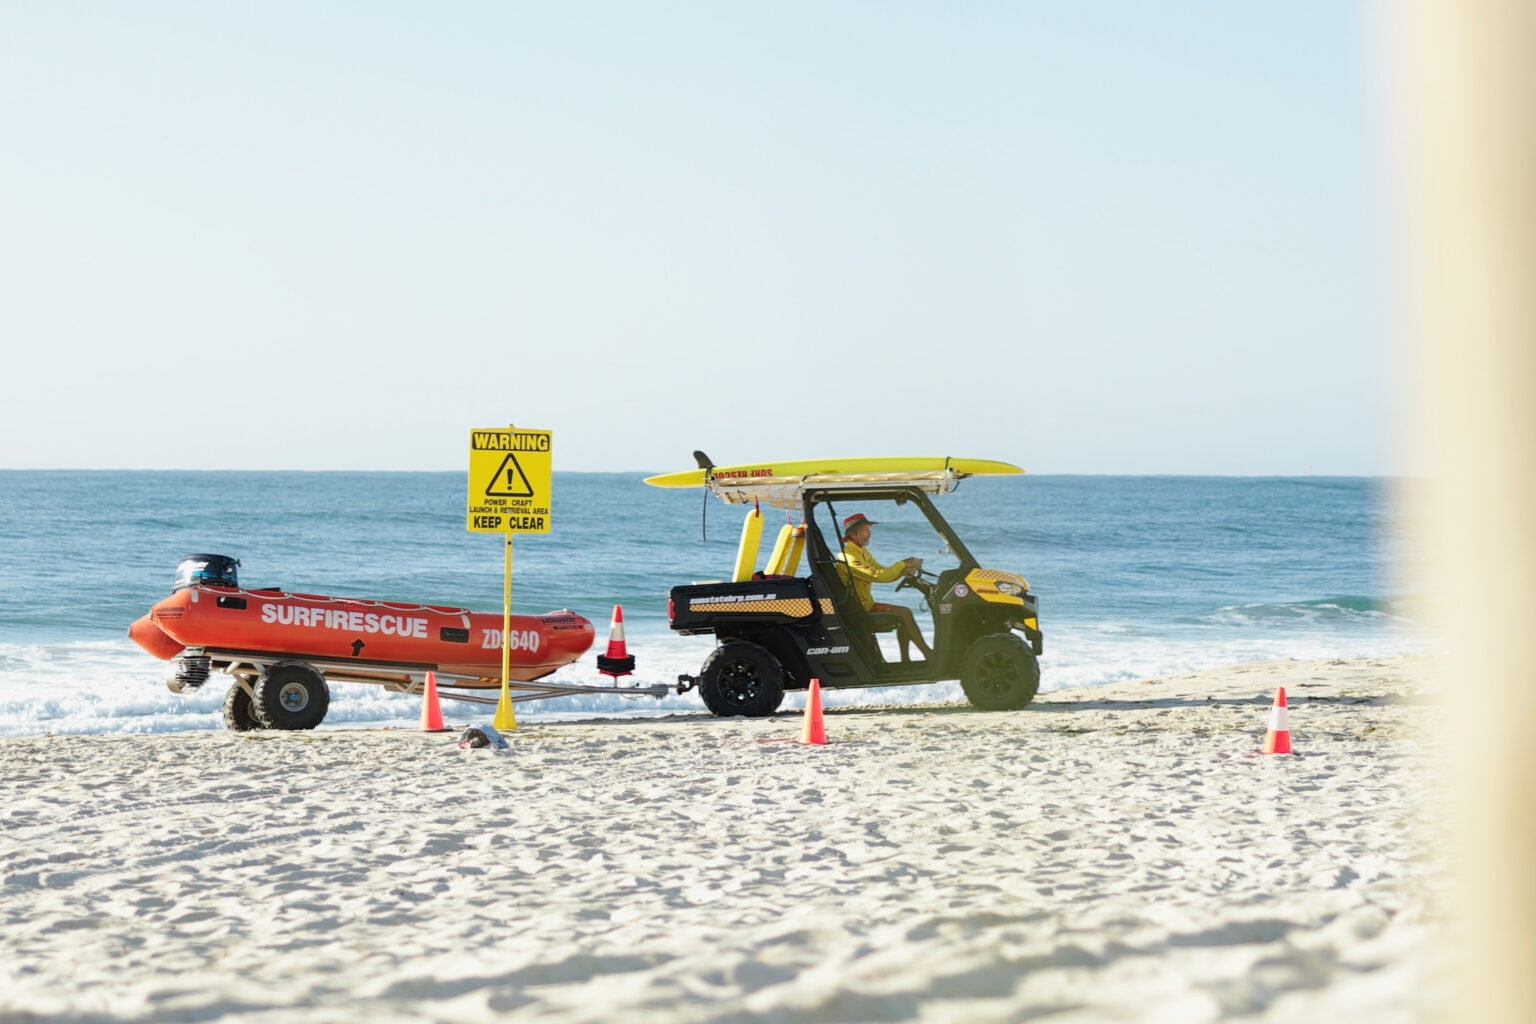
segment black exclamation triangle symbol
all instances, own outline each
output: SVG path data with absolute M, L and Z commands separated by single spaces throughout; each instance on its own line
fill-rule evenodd
M 508 497 L 525 498 L 532 497 L 534 493 L 532 487 L 514 454 L 508 452 L 484 492 L 487 497 Z

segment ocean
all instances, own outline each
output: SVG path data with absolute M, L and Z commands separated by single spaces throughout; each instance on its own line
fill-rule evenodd
M 127 625 L 168 593 L 179 555 L 207 551 L 239 557 L 242 585 L 499 611 L 502 600 L 502 539 L 465 531 L 466 481 L 464 473 L 0 471 L 0 735 L 221 729 L 219 707 L 227 681 L 217 676 L 196 693 L 178 696 L 164 686 L 166 666 L 127 640 Z M 1391 655 L 1428 648 L 1414 613 L 1422 587 L 1398 552 L 1407 524 L 1381 478 L 1026 477 L 970 479 L 935 502 L 981 565 L 1018 572 L 1039 596 L 1045 642 L 1041 692 L 1177 673 L 1249 660 Z M 556 680 L 593 683 L 613 604 L 622 604 L 637 683 L 669 683 L 700 668 L 712 639 L 674 636 L 666 626 L 666 594 L 671 585 L 729 575 L 744 512 L 693 490 L 665 491 L 644 486 L 641 473 L 555 473 L 551 533 L 514 541 L 513 611 L 534 613 L 569 607 L 595 622 L 594 651 L 556 674 Z M 518 706 L 520 721 L 703 710 L 695 692 L 663 699 L 590 694 Z M 367 684 L 336 684 L 324 728 L 412 724 L 420 700 Z M 937 568 L 953 557 L 910 507 L 865 510 L 878 521 L 871 549 L 886 562 L 916 554 Z M 828 691 L 829 706 L 962 700 L 957 682 L 929 686 Z M 449 722 L 489 720 L 489 710 L 445 701 Z M 767 509 L 761 566 L 785 512 Z

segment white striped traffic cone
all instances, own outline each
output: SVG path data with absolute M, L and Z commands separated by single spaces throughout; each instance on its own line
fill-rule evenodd
M 602 655 L 597 658 L 599 673 L 608 675 L 616 680 L 621 676 L 631 674 L 635 667 L 635 658 L 627 653 L 621 605 L 615 605 L 611 622 L 610 635 L 606 655 Z
M 1293 754 L 1290 738 L 1286 697 L 1284 687 L 1279 687 L 1274 704 L 1271 710 L 1267 733 L 1264 742 L 1262 754 Z

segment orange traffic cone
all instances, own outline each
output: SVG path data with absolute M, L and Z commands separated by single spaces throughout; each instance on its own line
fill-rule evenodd
M 621 605 L 615 605 L 611 621 L 610 634 L 606 655 L 598 655 L 597 662 L 599 672 L 614 678 L 631 674 L 635 667 L 635 658 L 627 653 Z
M 1279 687 L 1274 704 L 1271 710 L 1268 729 L 1264 742 L 1262 754 L 1286 754 L 1293 753 L 1290 740 L 1286 697 L 1284 687 Z
M 824 725 L 820 692 L 819 679 L 813 678 L 810 682 L 805 712 L 803 729 L 800 741 L 802 744 L 825 745 L 827 741 Z
M 423 700 L 420 721 L 420 730 L 427 732 L 444 732 L 449 731 L 445 726 L 440 705 L 435 679 L 435 672 L 429 671 L 426 675 L 423 691 Z

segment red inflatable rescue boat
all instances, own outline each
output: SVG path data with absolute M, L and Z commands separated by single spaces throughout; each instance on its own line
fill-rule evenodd
M 399 692 L 418 692 L 427 671 L 435 671 L 439 687 L 483 690 L 501 685 L 503 615 L 451 607 L 353 599 L 239 587 L 235 558 L 201 553 L 182 557 L 173 592 L 129 627 L 129 637 L 156 658 L 175 661 L 168 687 L 179 693 L 202 686 L 211 672 L 222 671 L 236 678 L 225 701 L 225 723 L 232 728 L 313 729 L 323 718 L 330 699 L 325 679 L 379 683 Z M 579 658 L 594 642 L 593 624 L 582 616 L 563 610 L 541 615 L 512 615 L 508 633 L 509 681 L 534 681 Z

